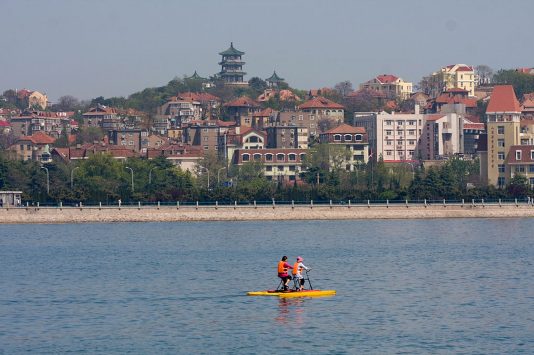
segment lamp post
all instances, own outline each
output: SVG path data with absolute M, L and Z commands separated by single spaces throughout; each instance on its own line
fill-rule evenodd
M 207 173 L 207 187 L 209 191 L 210 181 L 210 173 L 209 169 L 205 168 L 207 167 L 201 166 L 200 165 L 198 166 L 202 169 L 205 169 Z
M 149 179 L 148 183 L 149 185 L 151 184 L 152 176 L 152 171 L 158 167 L 152 167 L 149 171 Z
M 71 171 L 71 189 L 73 189 L 73 181 L 74 171 L 80 167 L 74 167 Z
M 220 182 L 220 174 L 221 170 L 223 170 L 227 168 L 225 167 L 221 167 L 223 168 L 219 168 L 217 174 L 217 186 L 219 186 Z
M 131 184 L 132 194 L 134 191 L 134 176 L 133 169 L 129 167 L 126 166 L 125 168 L 130 170 L 131 174 Z
M 48 168 L 47 168 L 43 166 L 41 166 L 41 169 L 44 169 L 46 171 L 47 177 L 47 195 L 49 195 L 50 185 L 49 172 Z

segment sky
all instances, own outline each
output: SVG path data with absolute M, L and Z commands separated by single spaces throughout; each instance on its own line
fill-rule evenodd
M 218 53 L 228 48 L 231 40 L 237 49 L 244 51 L 246 81 L 254 76 L 268 78 L 274 70 L 293 87 L 303 89 L 330 87 L 341 81 L 349 80 L 355 86 L 380 74 L 393 74 L 417 84 L 421 77 L 449 64 L 488 65 L 495 70 L 503 68 L 534 67 L 534 48 L 532 44 L 534 1 L 528 0 L 493 1 L 461 0 L 438 1 L 430 0 L 262 0 L 159 0 L 149 1 L 127 0 L 0 0 L 0 91 L 25 88 L 47 93 L 52 102 L 64 95 L 71 95 L 83 100 L 98 97 L 125 96 L 148 87 L 162 86 L 177 76 L 191 75 L 196 69 L 201 76 L 207 77 L 220 71 Z

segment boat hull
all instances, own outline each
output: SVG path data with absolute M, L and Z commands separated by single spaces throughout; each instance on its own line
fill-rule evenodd
M 247 292 L 247 296 L 276 296 L 285 298 L 306 297 L 319 297 L 332 296 L 336 294 L 336 290 L 315 290 L 293 291 L 289 291 L 283 292 L 285 291 L 269 290 L 259 291 Z

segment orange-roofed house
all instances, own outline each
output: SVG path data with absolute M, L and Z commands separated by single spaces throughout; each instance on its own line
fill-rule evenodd
M 342 124 L 325 132 L 320 135 L 320 143 L 330 144 L 334 146 L 338 146 L 342 148 L 343 156 L 338 158 L 343 158 L 339 161 L 332 161 L 333 165 L 338 165 L 349 171 L 355 171 L 358 165 L 367 163 L 369 159 L 369 145 L 366 130 L 362 127 L 356 127 L 346 124 Z M 335 160 L 337 157 L 331 157 L 331 160 Z
M 481 153 L 481 170 L 482 178 L 487 180 L 488 183 L 500 187 L 504 187 L 509 181 L 511 174 L 505 163 L 506 157 L 509 153 L 510 147 L 521 144 L 521 107 L 519 102 L 511 85 L 497 85 L 494 89 L 491 95 L 489 103 L 486 110 L 487 124 L 487 152 Z
M 87 127 L 99 127 L 105 130 L 116 129 L 120 128 L 121 122 L 118 112 L 117 108 L 108 107 L 103 105 L 99 105 L 93 108 L 83 114 L 83 125 Z
M 364 89 L 377 91 L 385 94 L 386 98 L 391 99 L 399 99 L 404 100 L 409 98 L 412 93 L 413 87 L 413 83 L 405 81 L 401 78 L 391 74 L 382 74 L 360 85 L 360 89 Z
M 45 156 L 47 152 L 50 155 L 50 146 L 57 140 L 42 132 L 38 132 L 30 136 L 23 136 L 17 139 L 17 140 L 9 149 L 16 157 L 18 159 L 26 161 L 30 160 L 42 162 L 48 162 L 49 156 Z
M 531 120 L 534 119 L 534 93 L 527 93 L 529 94 L 524 94 L 523 97 L 521 104 L 522 115 L 523 119 L 527 119 Z
M 305 102 L 298 107 L 298 111 L 302 111 L 306 116 L 307 113 L 310 123 L 308 129 L 311 136 L 316 129 L 318 134 L 322 133 L 322 127 L 326 127 L 343 123 L 344 119 L 344 106 L 321 96 L 317 96 Z M 333 124 L 327 125 L 321 125 L 320 120 L 329 120 Z

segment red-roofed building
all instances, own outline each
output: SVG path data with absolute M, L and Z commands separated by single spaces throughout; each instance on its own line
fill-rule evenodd
M 0 134 L 8 134 L 11 130 L 11 125 L 7 121 L 0 119 Z
M 343 122 L 344 118 L 344 106 L 321 96 L 317 96 L 305 102 L 298 107 L 299 110 L 312 115 L 315 121 L 317 122 L 322 119 L 328 119 L 333 121 L 339 124 Z
M 382 74 L 360 85 L 360 90 L 364 89 L 377 91 L 383 93 L 387 99 L 393 99 L 402 99 L 400 100 L 408 99 L 412 93 L 413 84 L 410 82 L 406 82 L 402 79 L 394 75 L 388 74 Z
M 358 165 L 367 163 L 369 159 L 369 146 L 367 134 L 365 128 L 351 126 L 347 124 L 342 124 L 325 132 L 320 135 L 320 143 L 330 144 L 334 146 L 338 146 L 342 149 L 335 151 L 342 154 L 332 155 L 331 158 L 332 163 L 349 171 L 354 171 Z
M 37 132 L 43 132 L 56 138 L 60 136 L 64 128 L 69 129 L 71 118 L 74 114 L 74 112 L 56 112 L 34 111 L 23 111 L 20 115 L 14 116 L 10 118 L 13 134 L 18 137 L 23 136 L 29 136 L 34 134 Z
M 526 177 L 531 189 L 534 188 L 534 145 L 514 145 L 510 147 L 510 148 L 505 160 L 505 171 L 504 175 L 506 180 L 511 179 L 515 174 L 520 174 Z
M 105 130 L 116 129 L 121 128 L 121 121 L 118 112 L 117 108 L 108 107 L 103 105 L 99 105 L 96 107 L 92 108 L 87 112 L 83 114 L 83 125 L 87 127 L 99 127 Z
M 260 112 L 262 109 L 258 102 L 246 96 L 243 96 L 226 103 L 223 105 L 226 111 L 227 116 L 233 120 L 240 125 L 241 117 L 251 117 L 253 113 Z
M 8 149 L 15 154 L 17 159 L 47 162 L 50 157 L 50 146 L 57 140 L 42 132 L 37 132 L 31 136 L 23 136 L 17 139 L 15 143 Z
M 524 94 L 523 97 L 521 104 L 522 118 L 525 119 L 534 119 L 534 93 L 527 93 L 529 94 Z
M 510 85 L 499 85 L 494 87 L 489 103 L 486 110 L 487 122 L 487 152 L 481 153 L 481 171 L 485 173 L 483 177 L 488 183 L 499 187 L 503 187 L 509 182 L 510 174 L 506 167 L 505 159 L 511 147 L 520 144 L 524 134 L 521 134 L 521 107 L 516 97 L 513 87 Z

